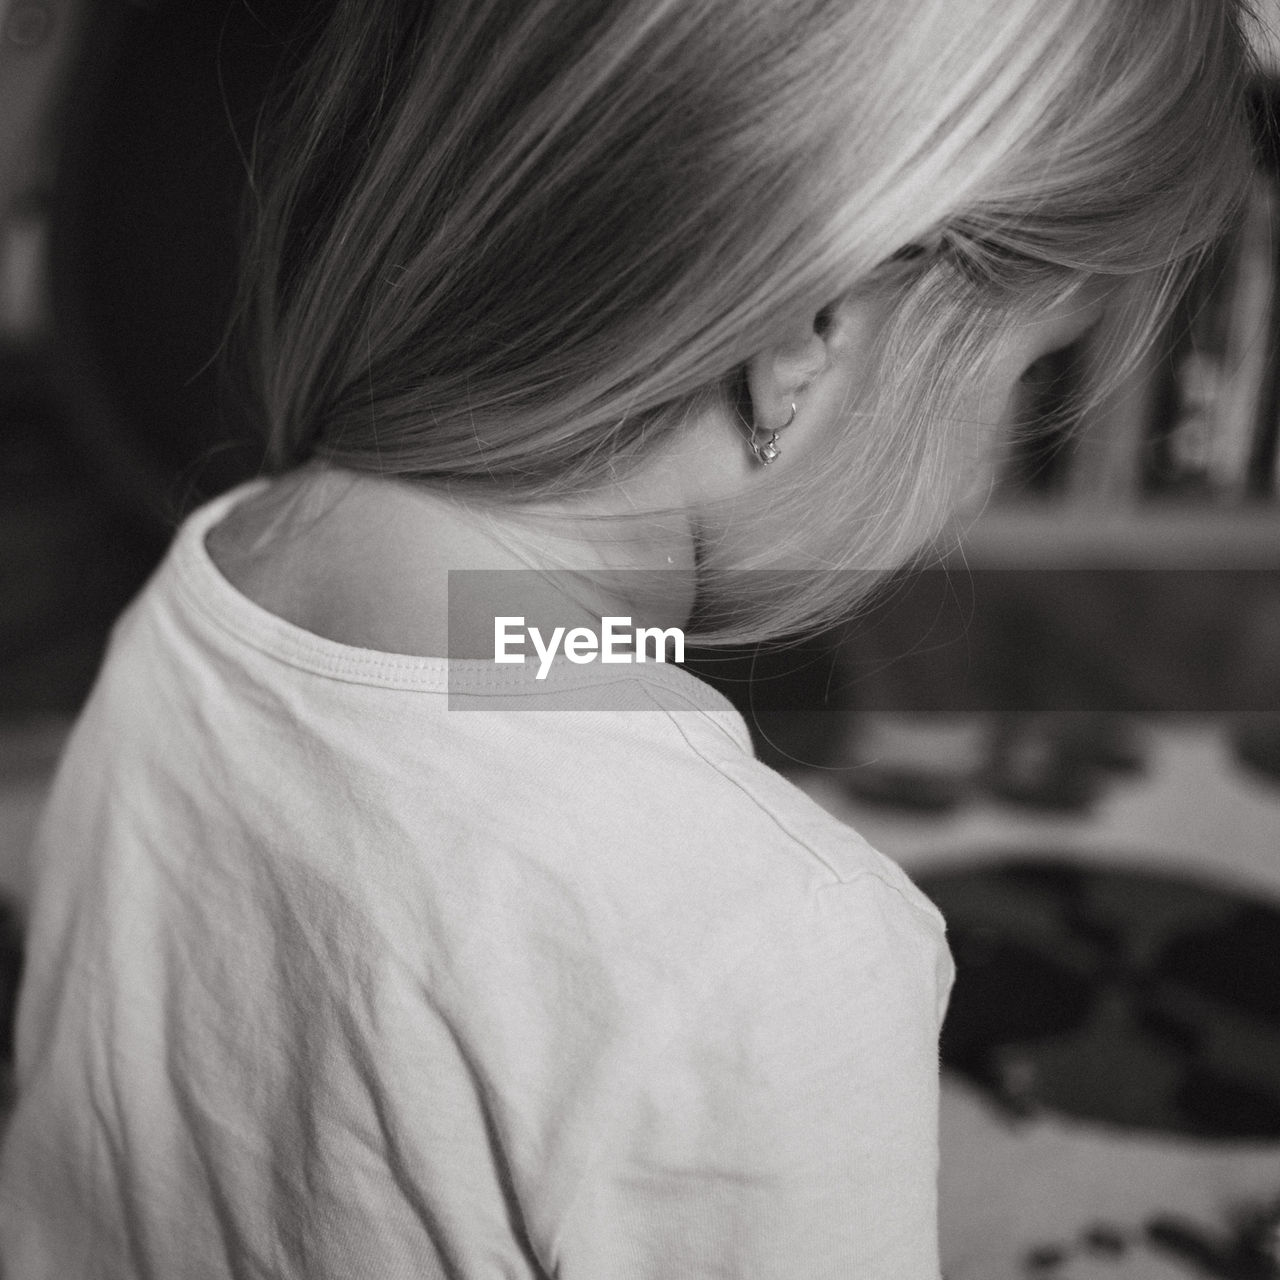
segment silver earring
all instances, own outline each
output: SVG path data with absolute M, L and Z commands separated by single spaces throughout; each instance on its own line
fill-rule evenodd
M 753 425 L 749 442 L 750 448 L 760 463 L 766 465 L 775 461 L 781 455 L 777 444 L 779 432 L 786 429 L 793 423 L 797 413 L 797 406 L 792 402 L 789 418 L 779 427 L 771 431 L 767 440 L 761 443 L 758 437 L 757 429 Z

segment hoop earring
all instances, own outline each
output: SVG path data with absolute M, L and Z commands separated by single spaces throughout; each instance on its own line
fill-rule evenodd
M 748 443 L 757 460 L 763 465 L 772 464 L 781 454 L 777 444 L 779 432 L 790 426 L 794 421 L 797 414 L 796 404 L 792 403 L 789 417 L 785 423 L 770 432 L 768 439 L 762 443 L 759 439 L 757 430 L 753 425 Z

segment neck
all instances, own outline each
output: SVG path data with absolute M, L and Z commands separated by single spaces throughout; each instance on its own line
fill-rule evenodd
M 603 617 L 629 617 L 636 626 L 684 627 L 693 608 L 695 543 L 691 521 L 684 512 L 667 511 L 639 486 L 616 485 L 605 498 L 521 505 L 467 504 L 418 485 L 342 471 L 306 468 L 285 480 L 288 525 L 307 554 L 323 609 L 306 625 L 345 642 L 386 651 L 457 657 L 493 657 L 494 616 L 521 616 L 548 635 L 558 626 L 598 628 Z M 266 536 L 277 542 L 281 530 L 271 529 Z

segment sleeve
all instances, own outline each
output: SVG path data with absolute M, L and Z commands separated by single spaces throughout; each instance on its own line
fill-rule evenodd
M 762 914 L 757 939 L 724 976 L 706 979 L 678 1035 L 658 1053 L 624 1098 L 558 1234 L 554 1271 L 561 1280 L 660 1280 L 713 1277 L 719 1280 L 937 1280 L 938 1033 L 954 972 L 938 919 L 875 876 L 821 888 L 784 924 Z

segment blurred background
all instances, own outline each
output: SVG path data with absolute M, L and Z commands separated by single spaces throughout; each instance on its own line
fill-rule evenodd
M 944 1267 L 951 1280 L 1029 1276 L 1280 1278 L 1280 165 L 1280 5 L 1265 4 L 1258 36 L 1265 69 L 1253 91 L 1257 177 L 1239 224 L 1207 262 L 1157 347 L 1077 432 L 1059 431 L 1054 417 L 1092 357 L 1086 343 L 1037 368 L 1029 384 L 1028 425 L 983 513 L 927 567 L 893 580 L 856 622 L 802 646 L 694 661 L 744 710 L 762 756 L 907 868 L 945 913 L 960 973 L 944 1036 L 942 1214 Z M 231 298 L 245 153 L 264 91 L 294 60 L 325 0 L 0 0 L 0 902 L 0 1011 L 18 979 L 31 830 L 70 721 L 89 690 L 113 621 L 156 565 L 183 514 L 258 468 L 254 428 L 218 365 Z M 11 1055 L 7 1017 L 0 1020 L 0 1061 Z

